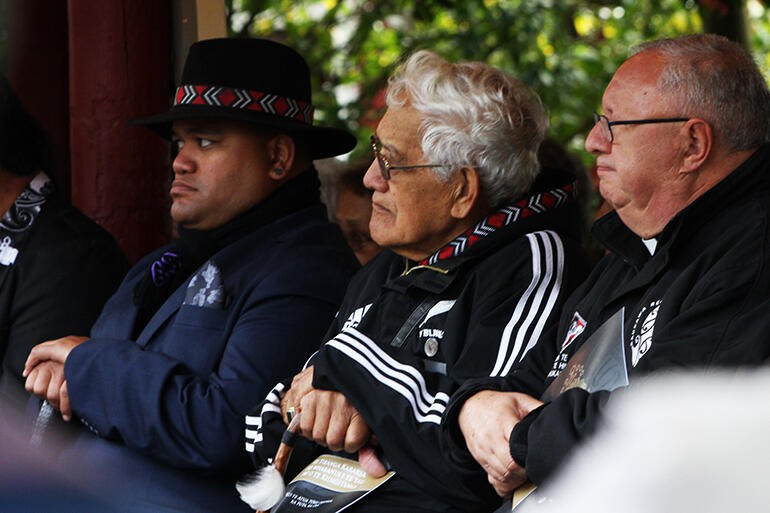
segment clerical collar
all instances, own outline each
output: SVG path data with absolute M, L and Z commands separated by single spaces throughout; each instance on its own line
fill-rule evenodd
M 658 242 L 656 238 L 654 236 L 653 238 L 647 239 L 642 238 L 641 240 L 646 247 L 652 256 L 653 255 L 654 255 Z

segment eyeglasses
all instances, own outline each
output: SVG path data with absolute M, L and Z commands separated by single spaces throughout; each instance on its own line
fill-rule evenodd
M 597 113 L 593 114 L 595 124 L 600 124 L 604 136 L 611 144 L 614 140 L 614 136 L 611 127 L 615 125 L 625 125 L 644 124 L 661 123 L 682 122 L 687 121 L 691 118 L 655 118 L 640 120 L 610 121 L 605 115 L 600 115 Z
M 427 167 L 444 167 L 439 164 L 400 165 L 396 166 L 390 164 L 386 157 L 381 154 L 381 150 L 382 144 L 376 135 L 372 135 L 370 141 L 371 139 L 372 152 L 378 163 L 381 174 L 384 180 L 388 181 L 391 177 L 390 171 L 394 169 L 409 169 Z

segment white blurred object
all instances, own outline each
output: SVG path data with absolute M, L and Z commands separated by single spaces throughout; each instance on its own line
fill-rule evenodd
M 236 482 L 236 487 L 241 499 L 258 512 L 266 511 L 272 508 L 283 498 L 285 490 L 284 475 L 300 429 L 300 414 L 296 413 L 285 430 L 273 461 L 243 481 Z
M 284 478 L 280 471 L 272 464 L 264 467 L 251 476 L 244 480 L 237 483 L 236 487 L 241 499 L 256 511 L 267 511 L 277 504 L 283 497 L 285 490 Z
M 607 411 L 607 425 L 580 450 L 551 484 L 538 490 L 537 497 L 531 497 L 517 509 L 517 513 L 568 511 L 572 513 L 646 513 L 654 512 L 745 513 L 770 511 L 770 489 L 767 476 L 767 462 L 770 458 L 770 369 L 724 374 L 683 373 L 661 375 L 626 391 Z

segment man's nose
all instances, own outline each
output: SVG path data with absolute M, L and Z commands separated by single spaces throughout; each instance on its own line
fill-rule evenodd
M 366 188 L 382 192 L 388 189 L 388 184 L 382 175 L 379 164 L 379 163 L 375 157 L 370 165 L 365 174 L 363 179 L 363 183 Z
M 604 134 L 600 125 L 597 121 L 594 125 L 588 135 L 585 142 L 585 147 L 588 152 L 593 154 L 606 153 L 610 153 L 611 143 Z
M 184 147 L 182 147 L 178 152 L 172 163 L 172 168 L 175 174 L 184 174 L 189 173 L 194 171 L 194 162 L 189 156 Z

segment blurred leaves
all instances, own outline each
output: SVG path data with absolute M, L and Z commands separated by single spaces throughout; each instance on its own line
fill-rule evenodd
M 599 109 L 603 89 L 633 46 L 649 39 L 703 31 L 702 4 L 719 0 L 473 0 L 458 1 L 438 0 L 225 0 L 232 36 L 268 37 L 288 44 L 305 56 L 313 74 L 314 102 L 319 122 L 349 129 L 359 137 L 358 152 L 366 152 L 366 141 L 383 109 L 382 89 L 399 61 L 419 49 L 430 48 L 451 61 L 480 60 L 508 71 L 540 94 L 551 115 L 551 136 L 583 156 L 587 164 L 591 160 L 582 150 L 584 137 L 591 127 L 591 112 Z M 766 71 L 770 68 L 770 6 L 758 0 L 745 0 L 751 28 L 750 39 L 755 56 Z

